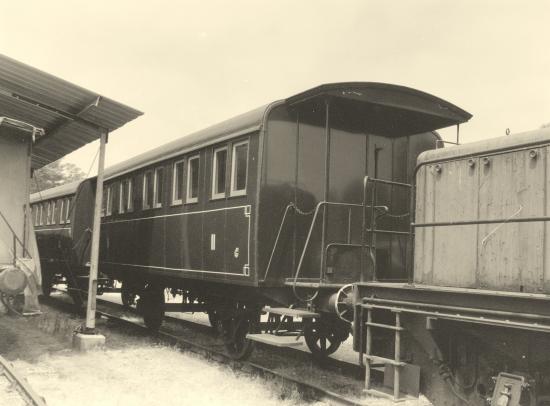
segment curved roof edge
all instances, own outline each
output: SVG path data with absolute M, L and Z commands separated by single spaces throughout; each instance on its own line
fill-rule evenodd
M 76 181 L 58 186 L 51 188 L 38 192 L 31 194 L 30 199 L 30 204 L 34 203 L 64 196 L 76 193 L 78 187 L 85 179 Z
M 404 109 L 412 111 L 440 116 L 456 122 L 456 124 L 468 121 L 472 116 L 472 114 L 445 100 L 428 93 L 412 88 L 399 85 L 377 82 L 343 82 L 324 84 L 310 89 L 286 99 L 285 102 L 293 104 L 325 94 L 359 100 L 388 107 L 392 107 Z
M 457 159 L 475 154 L 487 154 L 504 149 L 512 149 L 534 145 L 550 144 L 550 128 L 543 128 L 506 136 L 503 136 L 465 144 L 426 151 L 420 154 L 417 160 L 418 164 L 435 161 L 440 161 Z

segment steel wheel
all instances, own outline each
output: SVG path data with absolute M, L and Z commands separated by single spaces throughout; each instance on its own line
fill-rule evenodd
M 250 327 L 250 323 L 247 317 L 242 315 L 222 321 L 223 339 L 225 348 L 230 357 L 236 360 L 240 360 L 248 358 L 251 354 L 254 348 L 254 343 L 246 338 Z
M 312 354 L 314 356 L 318 358 L 324 358 L 335 352 L 339 347 L 342 342 L 331 326 L 316 319 L 304 321 L 304 336 L 306 343 Z
M 124 307 L 128 308 L 136 304 L 137 298 L 137 293 L 130 289 L 128 285 L 128 283 L 123 281 L 122 283 L 121 290 L 121 297 L 122 303 Z
M 0 299 L 1 301 L 7 309 L 10 314 L 18 315 L 22 315 L 23 311 L 24 303 L 24 295 L 22 294 L 15 295 L 11 295 L 4 293 L 0 293 Z
M 152 285 L 145 286 L 145 288 L 137 303 L 138 310 L 142 315 L 146 326 L 153 331 L 158 331 L 163 321 L 164 315 L 164 305 L 165 301 L 164 294 L 164 288 Z

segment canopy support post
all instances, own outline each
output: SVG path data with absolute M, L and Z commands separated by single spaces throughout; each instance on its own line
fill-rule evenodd
M 100 143 L 96 189 L 91 247 L 90 270 L 89 276 L 88 295 L 85 327 L 79 334 L 74 335 L 73 347 L 79 350 L 84 351 L 103 347 L 105 343 L 105 336 L 96 333 L 95 328 L 97 287 L 100 237 L 101 215 L 103 196 L 103 186 L 104 172 L 105 152 L 108 134 L 107 130 L 101 133 Z

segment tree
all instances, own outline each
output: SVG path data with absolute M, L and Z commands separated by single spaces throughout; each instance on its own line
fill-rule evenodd
M 84 179 L 86 174 L 77 166 L 71 163 L 63 163 L 59 160 L 34 171 L 33 180 L 31 183 L 31 193 L 41 191 L 68 183 Z

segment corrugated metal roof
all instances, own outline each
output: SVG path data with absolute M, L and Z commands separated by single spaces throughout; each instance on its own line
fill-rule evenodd
M 51 188 L 37 193 L 31 194 L 30 198 L 30 202 L 33 203 L 40 201 L 47 200 L 68 195 L 75 193 L 79 185 L 83 181 L 76 181 L 70 183 Z
M 58 159 L 92 141 L 98 139 L 103 131 L 113 131 L 144 113 L 30 66 L 0 54 L 0 115 L 22 121 L 44 130 L 45 134 L 36 141 L 33 151 L 33 168 L 39 168 Z

